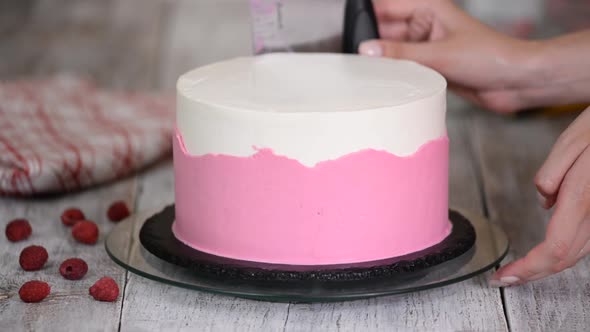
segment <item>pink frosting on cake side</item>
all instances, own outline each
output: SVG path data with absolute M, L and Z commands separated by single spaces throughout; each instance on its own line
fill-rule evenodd
M 193 248 L 216 255 L 245 260 L 273 263 L 306 265 L 339 264 L 378 260 L 414 252 L 438 243 L 449 234 L 451 227 L 448 217 L 448 138 L 444 137 L 428 142 L 411 156 L 399 157 L 387 152 L 367 149 L 308 167 L 295 160 L 276 155 L 270 149 L 260 149 L 252 157 L 238 157 L 223 155 L 191 156 L 184 147 L 180 133 L 176 132 L 174 140 L 174 152 L 176 220 L 172 228 L 176 237 Z

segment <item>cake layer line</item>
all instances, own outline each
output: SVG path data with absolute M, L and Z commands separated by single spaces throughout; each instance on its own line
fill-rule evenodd
M 186 149 L 192 155 L 221 154 L 239 157 L 246 157 L 256 154 L 256 147 L 271 148 L 276 154 L 295 159 L 307 166 L 312 166 L 321 161 L 335 159 L 353 152 L 366 149 L 383 150 L 399 156 L 407 156 L 413 154 L 425 143 L 446 135 L 445 114 L 445 95 L 441 94 L 407 105 L 399 106 L 394 110 L 387 109 L 362 112 L 353 112 L 340 114 L 328 113 L 300 114 L 276 114 L 254 113 L 227 110 L 222 108 L 212 109 L 179 95 L 178 99 L 177 126 L 184 139 Z

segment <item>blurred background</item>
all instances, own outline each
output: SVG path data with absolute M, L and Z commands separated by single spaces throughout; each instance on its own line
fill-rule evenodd
M 299 36 L 304 36 L 303 42 L 309 42 L 337 32 L 341 29 L 340 12 L 336 9 L 343 4 L 342 0 L 78 0 L 1 0 L 0 5 L 0 79 L 43 76 L 59 72 L 75 73 L 95 80 L 101 85 L 117 88 L 152 89 L 173 91 L 177 77 L 189 69 L 218 60 L 261 51 L 261 36 L 275 28 L 295 32 L 286 36 L 288 43 L 297 43 Z M 510 34 L 525 38 L 538 38 L 590 27 L 590 1 L 572 0 L 464 0 L 457 2 L 475 16 L 498 29 Z M 274 7 L 263 7 L 270 2 Z M 333 47 L 322 44 L 320 48 Z M 282 21 L 276 22 L 277 14 Z

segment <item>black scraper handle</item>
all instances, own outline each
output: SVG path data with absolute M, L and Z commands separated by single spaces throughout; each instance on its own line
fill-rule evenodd
M 373 6 L 371 0 L 347 0 L 346 3 L 344 16 L 344 24 L 342 40 L 342 49 L 343 53 L 357 53 L 360 43 L 366 40 L 379 38 L 378 28 Z

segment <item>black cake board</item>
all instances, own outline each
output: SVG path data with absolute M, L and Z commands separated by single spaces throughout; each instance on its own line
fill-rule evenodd
M 172 225 L 175 219 L 175 212 L 174 205 L 169 205 L 160 212 L 148 218 L 143 225 L 139 234 L 139 238 L 142 245 L 148 252 L 165 261 L 190 270 L 197 274 L 217 280 L 238 280 L 256 282 L 260 281 L 289 282 L 320 282 L 324 283 L 366 280 L 388 278 L 419 278 L 426 271 L 436 266 L 464 255 L 468 255 L 476 240 L 476 233 L 470 221 L 460 213 L 454 210 L 449 210 L 449 219 L 452 224 L 452 231 L 443 241 L 426 249 L 406 255 L 375 261 L 350 264 L 326 265 L 294 265 L 274 264 L 239 260 L 212 255 L 192 248 L 177 240 L 172 231 Z

